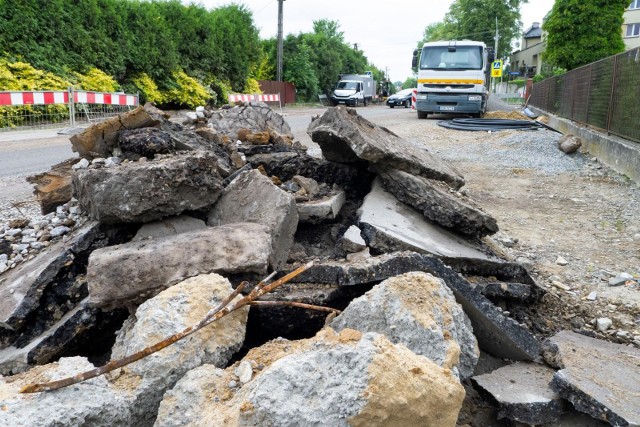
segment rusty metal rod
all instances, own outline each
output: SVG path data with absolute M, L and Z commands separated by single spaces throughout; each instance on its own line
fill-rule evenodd
M 285 306 L 301 308 L 311 310 L 340 314 L 342 311 L 329 307 L 320 306 L 297 302 L 285 301 L 253 301 L 248 303 L 249 305 L 256 306 Z

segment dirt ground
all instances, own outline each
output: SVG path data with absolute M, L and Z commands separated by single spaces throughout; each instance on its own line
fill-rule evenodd
M 622 343 L 633 343 L 640 347 L 640 289 L 636 281 L 618 286 L 609 286 L 609 279 L 621 273 L 629 273 L 637 279 L 640 274 L 640 192 L 636 183 L 610 169 L 585 152 L 572 154 L 572 168 L 554 167 L 551 174 L 546 167 L 567 155 L 556 148 L 555 142 L 561 136 L 550 131 L 522 132 L 465 132 L 444 129 L 433 119 L 419 121 L 411 114 L 405 126 L 393 124 L 388 127 L 405 138 L 425 145 L 428 149 L 441 155 L 459 170 L 466 179 L 465 191 L 486 211 L 497 219 L 500 231 L 490 239 L 506 256 L 526 265 L 536 280 L 549 291 L 540 304 L 526 308 L 503 307 L 521 322 L 526 323 L 541 339 L 561 330 L 568 329 Z M 532 155 L 525 145 L 534 144 L 550 144 L 553 149 L 539 154 L 546 166 L 533 161 L 529 167 L 522 167 L 528 161 L 519 157 Z M 613 319 L 613 326 L 604 333 L 596 331 L 595 320 L 604 317 Z M 518 161 L 512 168 L 499 160 L 502 155 Z M 594 291 L 596 296 L 593 301 L 588 298 Z

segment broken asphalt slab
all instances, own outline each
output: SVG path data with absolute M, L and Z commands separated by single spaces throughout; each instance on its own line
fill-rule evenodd
M 441 279 L 451 288 L 458 302 L 472 322 L 474 333 L 477 337 L 480 348 L 495 356 L 513 360 L 537 360 L 540 354 L 540 347 L 534 336 L 525 328 L 512 319 L 506 316 L 482 294 L 461 276 L 435 257 L 411 252 L 399 252 L 371 258 L 363 262 L 353 263 L 341 261 L 332 261 L 316 264 L 292 280 L 291 282 L 339 284 L 343 286 L 351 286 L 378 282 L 404 273 L 416 271 L 428 272 Z
M 553 423 L 562 415 L 567 404 L 558 394 L 551 390 L 549 384 L 554 375 L 555 371 L 543 365 L 519 362 L 498 369 L 490 373 L 473 377 L 473 381 L 492 396 L 499 408 L 498 419 L 506 418 L 523 423 L 534 425 Z
M 570 401 L 577 410 L 616 426 L 640 426 L 640 349 L 584 336 L 570 331 L 563 331 L 543 342 L 543 355 L 548 364 L 561 369 L 554 376 L 551 386 L 560 395 Z
M 341 107 L 335 107 L 326 109 L 323 115 L 311 122 L 307 131 L 313 141 L 319 144 L 324 157 L 330 161 L 349 164 L 367 162 L 404 171 L 411 174 L 445 182 L 453 188 L 457 189 L 464 185 L 464 178 L 451 166 L 444 160 L 430 153 L 426 148 L 410 143 L 387 129 L 376 125 L 362 117 L 353 109 Z

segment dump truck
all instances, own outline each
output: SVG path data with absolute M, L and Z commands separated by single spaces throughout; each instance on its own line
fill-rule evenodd
M 331 94 L 331 101 L 334 106 L 342 104 L 356 107 L 359 105 L 368 105 L 371 101 L 376 93 L 376 86 L 377 82 L 373 80 L 372 72 L 367 72 L 363 75 L 353 74 L 341 74 L 339 80 Z
M 482 42 L 467 40 L 460 41 L 442 41 L 425 43 L 420 51 L 416 49 L 413 53 L 413 66 L 418 68 L 418 78 L 416 102 L 415 107 L 419 119 L 425 119 L 429 114 L 444 113 L 449 113 L 470 115 L 474 117 L 481 117 L 486 111 L 489 94 L 490 71 L 494 53 Z

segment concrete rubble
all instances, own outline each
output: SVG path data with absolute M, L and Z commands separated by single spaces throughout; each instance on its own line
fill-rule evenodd
M 323 158 L 311 157 L 293 135 L 285 120 L 263 103 L 242 103 L 217 110 L 202 106 L 180 125 L 150 104 L 96 125 L 71 138 L 72 147 L 83 159 L 50 173 L 62 187 L 46 203 L 51 216 L 47 223 L 15 222 L 0 229 L 0 375 L 0 425 L 78 425 L 309 425 L 344 426 L 395 425 L 455 426 L 468 389 L 491 393 L 493 379 L 538 390 L 529 401 L 516 394 L 485 399 L 499 406 L 501 417 L 528 424 L 553 422 L 568 400 L 588 415 L 622 425 L 637 423 L 632 392 L 612 403 L 579 380 L 585 362 L 568 363 L 564 341 L 554 338 L 544 351 L 558 372 L 541 367 L 541 343 L 522 318 L 501 307 L 539 305 L 545 293 L 524 267 L 497 254 L 486 237 L 498 231 L 497 222 L 463 192 L 464 177 L 434 153 L 368 121 L 351 109 L 331 108 L 311 122 L 307 132 L 322 149 Z M 249 282 L 244 294 L 273 271 L 276 279 L 313 260 L 314 266 L 259 301 L 276 305 L 252 305 L 155 354 L 103 376 L 52 393 L 18 394 L 25 385 L 72 375 L 140 351 L 200 321 L 243 281 Z M 491 374 L 473 376 L 480 355 L 539 364 L 515 364 Z M 631 369 L 636 353 L 618 348 L 623 360 L 610 362 L 622 372 Z M 340 314 L 285 305 L 296 302 L 329 307 Z M 551 392 L 544 387 L 545 376 L 553 377 Z M 607 343 L 594 345 L 603 355 Z

